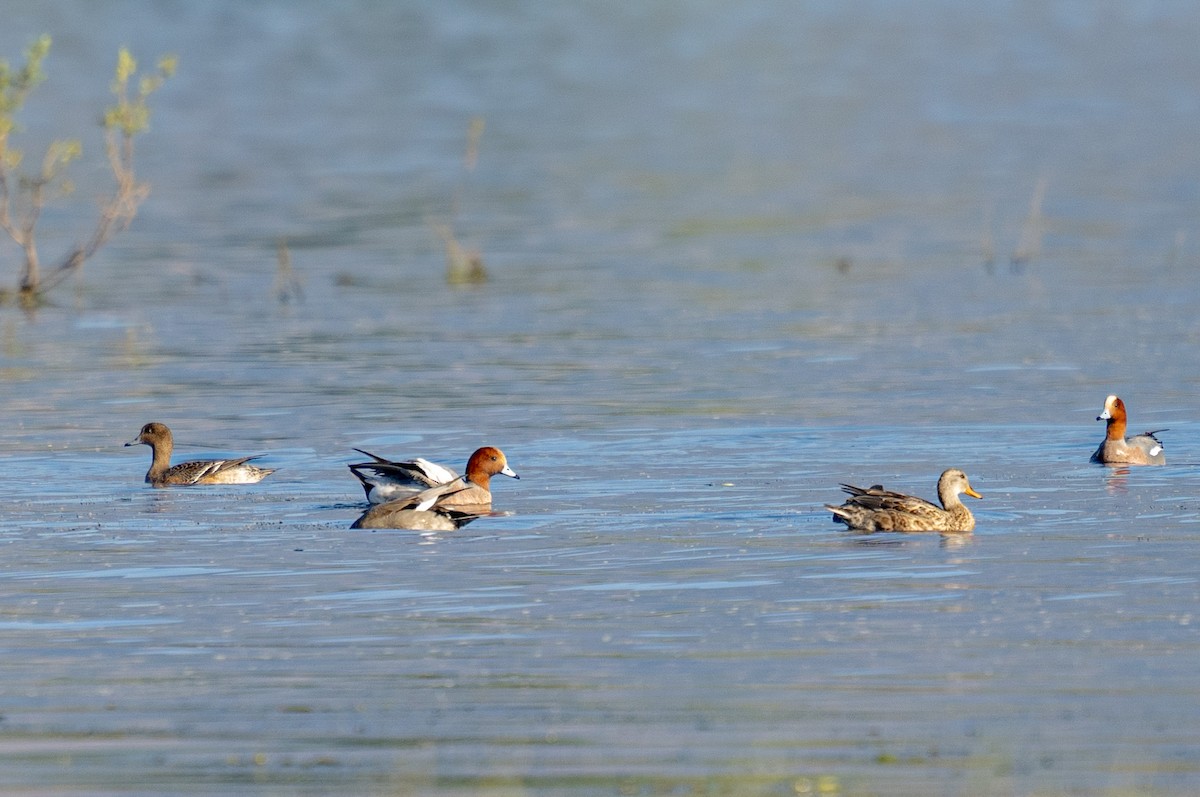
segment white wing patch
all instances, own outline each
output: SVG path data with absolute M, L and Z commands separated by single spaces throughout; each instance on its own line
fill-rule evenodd
M 413 462 L 435 485 L 448 483 L 455 480 L 459 475 L 453 470 L 437 463 L 431 462 L 423 458 L 416 458 Z

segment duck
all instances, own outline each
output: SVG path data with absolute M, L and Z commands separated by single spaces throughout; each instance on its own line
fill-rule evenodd
M 450 482 L 430 488 L 415 494 L 372 505 L 351 525 L 352 529 L 401 529 L 425 531 L 455 531 L 484 514 L 464 511 L 444 505 L 446 500 L 461 492 L 471 489 L 465 477 L 458 477 Z
M 178 485 L 247 484 L 256 483 L 277 470 L 248 464 L 260 456 L 250 456 L 233 459 L 192 461 L 171 466 L 170 461 L 173 450 L 173 436 L 171 430 L 163 423 L 151 422 L 144 425 L 136 438 L 123 444 L 127 447 L 142 444 L 148 445 L 152 451 L 152 463 L 145 477 L 146 483 L 159 487 Z
M 1147 432 L 1129 438 L 1125 437 L 1127 426 L 1127 411 L 1123 400 L 1115 395 L 1109 395 L 1106 399 L 1102 413 L 1095 420 L 1106 420 L 1106 437 L 1091 458 L 1092 462 L 1107 464 L 1140 465 L 1165 465 L 1166 461 L 1163 446 L 1156 435 L 1169 430 L 1163 429 Z
M 835 521 L 845 523 L 851 530 L 910 532 L 922 531 L 971 532 L 976 525 L 971 511 L 959 500 L 960 493 L 979 499 L 983 497 L 971 487 L 965 472 L 952 467 L 941 474 L 936 488 L 942 507 L 920 498 L 886 490 L 880 485 L 864 488 L 842 483 L 842 490 L 851 496 L 841 505 L 824 505 L 834 516 Z
M 357 452 L 371 458 L 371 462 L 358 463 L 347 465 L 363 487 L 369 503 L 378 504 L 402 497 L 406 497 L 426 489 L 450 483 L 459 478 L 459 474 L 449 467 L 420 458 L 409 461 L 391 461 L 356 447 Z M 491 505 L 490 478 L 498 473 L 516 479 L 521 477 L 509 466 L 503 451 L 491 446 L 478 448 L 470 457 L 465 470 L 466 488 L 447 496 L 441 505 L 462 506 L 487 506 Z

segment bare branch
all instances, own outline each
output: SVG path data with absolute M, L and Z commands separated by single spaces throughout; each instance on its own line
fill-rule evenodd
M 24 251 L 25 261 L 20 287 L 23 297 L 37 297 L 80 269 L 113 235 L 128 228 L 150 191 L 148 184 L 138 182 L 134 171 L 134 138 L 148 128 L 149 120 L 148 98 L 175 72 L 175 57 L 161 58 L 154 73 L 139 77 L 136 92 L 130 92 L 130 83 L 137 75 L 137 63 L 126 48 L 119 50 L 112 90 L 116 102 L 104 112 L 105 153 L 115 184 L 112 193 L 102 201 L 95 227 L 82 244 L 75 245 L 49 274 L 42 277 L 36 239 L 36 228 L 45 204 L 53 196 L 69 193 L 72 187 L 64 175 L 67 165 L 82 154 L 80 144 L 71 140 L 54 141 L 47 149 L 40 172 L 35 177 L 16 174 L 22 159 L 20 152 L 9 147 L 9 134 L 15 129 L 14 114 L 22 106 L 30 90 L 43 79 L 41 62 L 49 51 L 50 37 L 42 36 L 28 49 L 25 66 L 15 72 L 0 60 L 0 227 Z

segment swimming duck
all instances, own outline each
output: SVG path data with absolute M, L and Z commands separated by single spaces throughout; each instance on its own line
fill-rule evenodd
M 248 484 L 258 482 L 276 470 L 247 464 L 259 456 L 251 456 L 227 460 L 215 460 L 193 461 L 171 466 L 170 461 L 173 449 L 173 435 L 165 424 L 155 422 L 145 424 L 135 439 L 125 443 L 126 447 L 141 444 L 149 445 L 152 451 L 152 464 L 145 477 L 146 482 L 156 487 L 171 485 Z
M 891 531 L 902 532 L 925 531 L 947 531 L 962 532 L 974 530 L 975 521 L 970 511 L 961 501 L 959 495 L 964 493 L 975 498 L 983 498 L 971 486 L 965 473 L 958 469 L 947 469 L 939 479 L 937 489 L 942 508 L 920 498 L 885 490 L 879 484 L 866 489 L 847 484 L 840 485 L 850 496 L 841 506 L 825 505 L 835 516 L 835 520 L 845 523 L 850 529 L 865 531 Z
M 1127 427 L 1127 412 L 1123 401 L 1115 395 L 1109 395 L 1106 400 L 1103 411 L 1095 420 L 1106 420 L 1106 438 L 1092 456 L 1090 461 L 1109 464 L 1144 465 L 1165 465 L 1165 456 L 1162 445 L 1155 435 L 1168 429 L 1162 429 L 1143 433 L 1127 439 L 1125 436 Z
M 353 449 L 372 458 L 372 462 L 349 464 L 349 468 L 361 484 L 370 503 L 377 504 L 401 497 L 406 497 L 423 490 L 452 482 L 460 476 L 453 469 L 421 458 L 410 461 L 391 461 L 360 449 Z M 475 451 L 468 460 L 465 476 L 469 484 L 467 488 L 447 496 L 442 505 L 464 506 L 469 505 L 491 505 L 490 476 L 500 474 L 516 479 L 521 478 L 508 465 L 505 455 L 496 447 L 486 446 Z
M 479 517 L 479 513 L 466 512 L 445 506 L 443 502 L 457 494 L 472 488 L 463 477 L 458 477 L 449 483 L 436 486 L 415 494 L 373 505 L 352 524 L 351 529 L 404 529 L 426 531 L 454 531 Z

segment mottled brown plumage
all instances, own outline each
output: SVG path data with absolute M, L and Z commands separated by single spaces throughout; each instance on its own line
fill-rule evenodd
M 166 424 L 151 422 L 143 426 L 137 438 L 126 443 L 126 447 L 141 444 L 149 445 L 152 452 L 152 464 L 146 474 L 145 481 L 154 486 L 183 485 L 244 484 L 257 483 L 275 470 L 247 464 L 258 457 L 250 456 L 227 460 L 213 460 L 193 461 L 171 466 L 170 461 L 173 450 L 173 436 Z
M 838 521 L 845 523 L 851 529 L 863 531 L 894 531 L 899 532 L 932 531 L 963 532 L 972 531 L 975 525 L 974 517 L 958 496 L 963 493 L 976 498 L 983 498 L 970 485 L 964 471 L 950 468 L 942 474 L 938 483 L 938 494 L 942 507 L 920 498 L 886 490 L 879 484 L 866 489 L 843 483 L 842 489 L 851 496 L 841 505 L 826 505 Z

